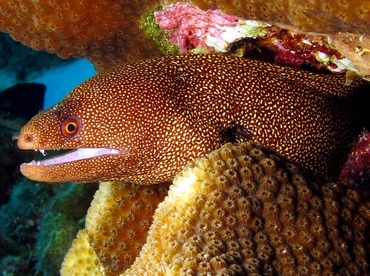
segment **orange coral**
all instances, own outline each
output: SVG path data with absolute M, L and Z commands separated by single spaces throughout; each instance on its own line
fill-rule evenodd
M 50 1 L 41 0 L 33 1 L 13 1 L 2 1 L 0 8 L 0 30 L 9 33 L 16 39 L 37 50 L 45 50 L 55 53 L 65 58 L 72 56 L 86 57 L 94 63 L 99 69 L 104 69 L 120 63 L 158 55 L 159 51 L 149 39 L 145 37 L 139 26 L 140 18 L 149 10 L 161 5 L 166 5 L 179 1 L 153 1 L 147 0 L 130 2 L 122 0 L 113 3 L 108 0 L 103 0 L 96 2 L 86 0 L 76 1 L 71 0 L 62 2 L 54 0 Z M 231 1 L 227 0 L 217 1 L 212 0 L 204 1 L 194 0 L 190 2 L 204 9 L 211 8 L 219 8 L 227 13 L 237 15 L 249 19 L 263 20 L 272 23 L 279 23 L 289 25 L 302 30 L 328 33 L 347 32 L 362 35 L 369 35 L 368 23 L 370 19 L 370 3 L 366 1 L 354 0 L 346 0 L 338 2 L 312 1 L 304 1 L 300 0 L 292 1 L 235 0 Z M 351 51 L 355 51 L 354 47 Z
M 138 24 L 139 18 L 146 10 L 148 4 L 155 5 L 154 1 L 136 1 L 132 2 L 120 1 L 113 2 L 108 0 L 96 1 L 83 0 L 79 1 L 48 1 L 38 0 L 36 1 L 6 1 L 1 3 L 0 10 L 0 30 L 11 34 L 13 38 L 37 50 L 44 50 L 55 53 L 64 58 L 68 58 L 72 56 L 87 57 L 99 68 L 106 68 L 125 61 L 135 60 L 152 56 L 159 52 L 150 41 L 143 36 Z
M 299 166 L 289 162 L 257 144 L 251 142 L 238 145 L 227 144 L 203 158 L 198 159 L 184 169 L 175 179 L 165 200 L 158 207 L 154 215 L 154 221 L 149 231 L 147 240 L 134 264 L 123 275 L 141 275 L 145 271 L 153 275 L 175 274 L 184 273 L 190 275 L 197 274 L 243 275 L 247 273 L 266 274 L 354 274 L 358 275 L 369 273 L 369 254 L 370 202 L 368 197 L 341 183 L 323 182 L 311 176 Z M 114 199 L 119 184 L 106 183 L 101 186 L 103 196 L 99 196 L 99 209 L 95 210 L 94 214 L 106 215 L 105 221 L 112 221 L 109 229 L 101 219 L 97 222 L 105 233 L 115 236 L 119 214 L 124 218 L 128 213 L 120 212 Z M 110 214 L 102 210 L 110 208 L 115 211 Z M 90 210 L 88 220 L 95 219 Z M 105 239 L 104 235 L 95 235 L 96 238 Z M 111 257 L 115 253 L 111 250 L 107 254 Z M 131 185 L 124 185 L 128 190 Z M 99 248 L 95 251 L 99 254 Z
M 205 1 L 189 1 L 203 8 L 212 8 L 216 6 L 225 12 L 246 18 L 265 21 L 271 23 L 279 23 L 295 27 L 303 31 L 328 33 L 347 32 L 366 35 L 370 35 L 368 24 L 370 20 L 370 2 L 359 0 L 353 0 L 333 1 L 329 2 L 316 0 L 312 1 L 298 0 L 289 1 L 281 0 L 270 1 L 258 0 L 246 0 L 242 1 L 234 0 L 219 0 L 215 6 L 215 0 L 207 0 Z

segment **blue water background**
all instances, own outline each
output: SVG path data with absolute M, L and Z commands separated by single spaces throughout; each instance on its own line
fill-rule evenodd
M 92 76 L 96 74 L 96 72 L 92 64 L 88 61 L 84 59 L 80 59 L 73 62 L 65 66 L 60 66 L 49 70 L 41 75 L 32 81 L 44 84 L 47 88 L 45 96 L 44 105 L 44 109 L 48 108 L 60 101 L 60 100 L 74 88 L 78 85 Z

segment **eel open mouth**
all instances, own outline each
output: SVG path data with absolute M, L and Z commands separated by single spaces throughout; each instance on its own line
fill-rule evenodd
M 73 182 L 77 183 L 86 182 L 96 182 L 102 179 L 106 179 L 109 180 L 113 178 L 111 174 L 114 170 L 113 168 L 117 166 L 117 160 L 114 156 L 125 154 L 125 151 L 121 151 L 116 149 L 102 148 L 81 148 L 53 157 L 38 161 L 34 160 L 28 163 L 21 164 L 20 169 L 21 173 L 28 178 L 35 181 L 56 183 L 54 182 Z M 43 154 L 45 155 L 45 150 L 38 150 Z
M 114 170 L 118 165 L 121 155 L 128 155 L 128 150 L 122 150 L 114 148 L 55 148 L 49 145 L 44 148 L 37 141 L 37 136 L 33 133 L 23 130 L 19 135 L 12 138 L 17 141 L 18 147 L 21 149 L 38 151 L 45 156 L 45 151 L 50 151 L 54 152 L 59 150 L 66 151 L 58 155 L 51 153 L 51 157 L 40 161 L 34 160 L 28 163 L 21 164 L 20 169 L 21 173 L 28 178 L 35 181 L 46 182 L 96 182 L 102 180 L 113 180 Z
M 108 155 L 119 154 L 121 153 L 121 151 L 116 149 L 100 148 L 81 148 L 68 152 L 67 152 L 61 155 L 60 155 L 50 158 L 44 160 L 36 161 L 34 160 L 29 163 L 26 164 L 30 165 L 43 166 L 54 165 L 64 163 L 68 163 L 73 161 L 84 160 L 82 159 L 92 158 L 104 155 Z M 38 150 L 44 155 L 45 155 L 45 151 L 43 150 Z

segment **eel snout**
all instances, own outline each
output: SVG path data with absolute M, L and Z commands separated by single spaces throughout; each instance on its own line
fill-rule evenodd
M 31 134 L 29 133 L 22 133 L 19 135 L 14 137 L 13 139 L 16 139 L 17 141 L 18 148 L 23 149 L 36 149 L 35 137 Z

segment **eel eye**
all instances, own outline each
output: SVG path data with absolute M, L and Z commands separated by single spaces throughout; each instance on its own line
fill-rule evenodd
M 77 135 L 80 130 L 81 125 L 79 120 L 75 117 L 71 116 L 69 117 L 67 117 L 63 122 L 61 126 L 61 132 L 64 136 L 68 138 L 72 138 Z

